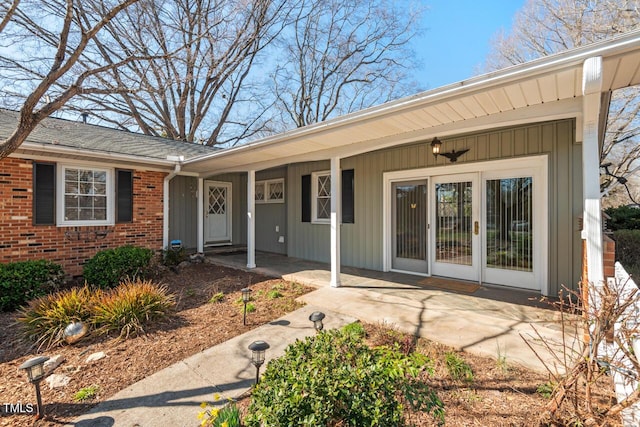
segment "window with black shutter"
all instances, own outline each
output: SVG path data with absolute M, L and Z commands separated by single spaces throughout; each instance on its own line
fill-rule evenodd
M 342 170 L 342 223 L 347 224 L 352 224 L 355 222 L 354 201 L 354 169 Z
M 301 181 L 301 199 L 302 204 L 301 208 L 302 216 L 302 222 L 311 222 L 311 175 L 303 175 Z
M 118 169 L 116 172 L 116 222 L 120 223 L 125 222 L 133 222 L 133 171 Z
M 55 174 L 56 176 L 55 164 L 35 162 L 33 165 L 33 221 L 34 225 L 51 225 L 55 224 Z

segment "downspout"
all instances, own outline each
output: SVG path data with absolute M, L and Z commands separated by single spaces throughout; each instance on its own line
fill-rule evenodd
M 163 249 L 167 249 L 169 245 L 169 197 L 170 199 L 169 190 L 169 184 L 172 179 L 181 171 L 181 162 L 184 161 L 184 156 L 167 156 L 167 160 L 171 160 L 175 161 L 174 170 L 170 173 L 164 178 L 163 187 Z

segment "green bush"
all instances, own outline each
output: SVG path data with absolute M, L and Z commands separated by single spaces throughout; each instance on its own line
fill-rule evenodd
M 20 309 L 20 314 L 17 320 L 22 324 L 22 334 L 24 338 L 35 342 L 38 347 L 47 349 L 60 344 L 64 341 L 63 331 L 68 324 L 74 321 L 81 321 L 88 325 L 91 314 L 93 296 L 88 286 L 61 291 L 34 299 L 27 306 Z
M 614 232 L 613 237 L 615 241 L 616 253 L 616 261 L 620 262 L 627 272 L 633 275 L 636 282 L 638 277 L 640 277 L 640 230 L 619 230 Z
M 180 248 L 178 249 L 167 249 L 163 250 L 162 259 L 164 265 L 170 267 L 174 267 L 178 265 L 187 259 L 187 254 L 185 248 Z
M 136 281 L 126 280 L 117 287 L 108 291 L 100 292 L 98 297 L 94 298 L 92 310 L 92 321 L 99 332 L 103 333 L 116 332 L 122 337 L 144 333 L 144 326 L 156 320 L 166 317 L 175 305 L 175 299 L 173 295 L 168 293 L 168 289 L 164 286 L 159 286 L 149 281 L 136 280 Z
M 431 373 L 431 362 L 426 356 L 415 353 L 406 357 L 396 349 L 385 347 L 369 348 L 351 326 L 350 331 L 334 330 L 326 331 L 290 345 L 283 356 L 270 362 L 261 381 L 254 388 L 247 416 L 244 421 L 247 426 L 404 426 L 403 406 L 408 404 L 416 410 L 430 411 L 438 421 L 443 421 L 443 405 L 434 392 L 423 382 L 417 380 L 419 374 L 425 370 Z
M 144 278 L 149 269 L 151 261 L 153 257 L 153 251 L 149 249 L 131 246 L 118 247 L 118 248 L 101 251 L 85 263 L 83 269 L 83 274 L 85 281 L 91 285 L 103 288 L 112 288 L 118 285 L 122 281 L 126 279 L 135 280 L 138 278 Z
M 61 266 L 52 262 L 44 260 L 17 262 L 5 264 L 0 264 L 0 311 L 11 311 L 16 309 L 31 299 L 41 296 L 58 289 L 63 282 L 64 277 L 64 273 Z
M 614 208 L 606 208 L 605 213 L 611 217 L 608 221 L 608 228 L 613 231 L 622 230 L 636 230 L 640 229 L 640 209 L 629 206 L 621 206 Z

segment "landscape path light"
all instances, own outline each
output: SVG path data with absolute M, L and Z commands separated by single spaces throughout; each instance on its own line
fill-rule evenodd
M 309 320 L 313 322 L 315 330 L 318 332 L 322 331 L 324 326 L 323 323 L 323 319 L 326 317 L 324 313 L 319 311 L 315 311 L 309 316 Z
M 244 304 L 243 319 L 243 325 L 247 326 L 246 325 L 246 322 L 247 304 L 250 300 L 251 289 L 249 288 L 244 288 L 241 290 L 243 303 Z
M 26 371 L 29 380 L 35 387 L 37 403 L 37 411 L 36 418 L 39 419 L 43 417 L 44 412 L 42 408 L 42 403 L 39 383 L 45 377 L 44 364 L 50 358 L 45 356 L 39 356 L 28 360 L 21 365 L 19 369 Z
M 252 352 L 252 357 L 251 362 L 256 368 L 256 385 L 259 380 L 259 374 L 260 368 L 265 360 L 266 350 L 270 348 L 270 346 L 267 342 L 263 341 L 253 341 L 248 347 Z

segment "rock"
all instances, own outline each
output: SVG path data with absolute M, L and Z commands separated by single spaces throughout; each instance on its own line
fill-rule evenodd
M 46 378 L 45 381 L 48 385 L 50 389 L 59 388 L 64 387 L 68 385 L 71 379 L 71 378 L 65 375 L 59 374 L 52 374 Z
M 196 253 L 189 256 L 189 259 L 191 263 L 203 263 L 205 259 L 205 257 L 203 253 Z
M 89 363 L 102 359 L 106 357 L 106 355 L 104 352 L 100 351 L 100 352 L 93 353 L 88 356 L 85 362 L 88 363 Z
M 59 354 L 52 357 L 44 363 L 44 370 L 46 375 L 47 375 L 53 372 L 59 365 L 65 361 L 64 357 Z

